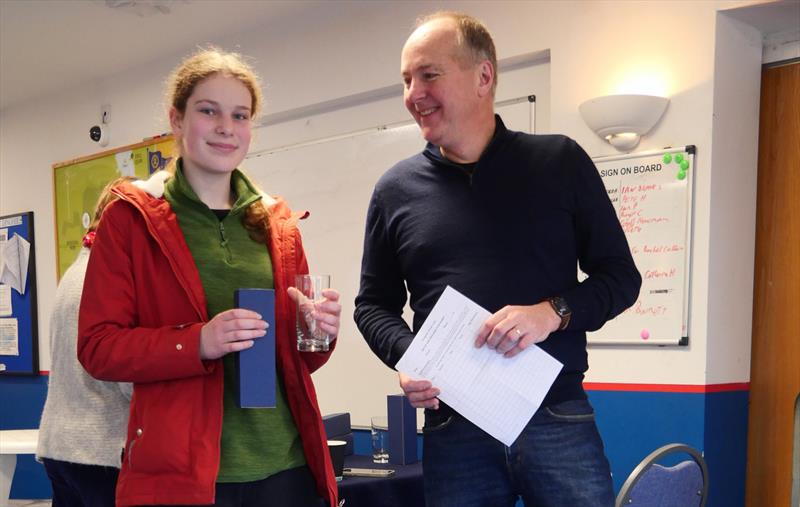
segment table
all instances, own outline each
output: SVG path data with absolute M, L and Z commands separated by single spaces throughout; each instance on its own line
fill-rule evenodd
M 421 461 L 410 465 L 373 464 L 371 456 L 351 455 L 345 457 L 345 467 L 360 468 L 394 469 L 395 475 L 385 478 L 346 477 L 339 483 L 340 497 L 346 499 L 345 507 L 425 507 Z M 35 454 L 38 440 L 38 428 L 28 430 L 0 430 L 0 507 L 7 507 L 18 454 Z
M 346 499 L 345 507 L 425 507 L 423 486 L 422 463 L 418 462 L 410 465 L 374 464 L 371 456 L 357 455 L 345 456 L 344 468 L 361 468 L 392 469 L 396 471 L 394 476 L 383 478 L 345 477 L 339 484 L 339 493 L 340 499 Z
M 7 507 L 18 454 L 35 454 L 38 440 L 38 429 L 31 429 L 27 430 L 0 430 L 0 507 Z

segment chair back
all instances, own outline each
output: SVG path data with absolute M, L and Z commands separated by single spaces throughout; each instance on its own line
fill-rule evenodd
M 620 490 L 615 503 L 615 507 L 705 507 L 708 490 L 708 471 L 705 461 L 700 453 L 693 448 L 683 444 L 669 444 L 658 449 L 646 457 L 631 473 Z M 691 458 L 669 468 L 656 463 L 666 456 L 678 453 L 688 454 Z

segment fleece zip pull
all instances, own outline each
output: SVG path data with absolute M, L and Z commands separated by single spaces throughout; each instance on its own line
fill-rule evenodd
M 225 229 L 224 225 L 222 221 L 219 222 L 220 243 L 220 247 L 224 250 L 227 262 L 232 262 L 232 253 L 229 247 L 228 240 L 225 233 Z

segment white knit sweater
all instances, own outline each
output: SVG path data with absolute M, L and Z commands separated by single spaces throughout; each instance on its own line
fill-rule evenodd
M 73 463 L 120 467 L 120 456 L 125 443 L 131 392 L 131 384 L 98 381 L 87 374 L 77 359 L 78 316 L 84 278 L 89 257 L 90 249 L 82 248 L 76 260 L 66 272 L 58 286 L 50 326 L 51 367 L 48 393 L 40 425 L 37 458 L 49 458 Z

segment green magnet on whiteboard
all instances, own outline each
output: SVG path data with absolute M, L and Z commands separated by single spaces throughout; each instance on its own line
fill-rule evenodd
M 667 153 L 663 155 L 663 161 L 666 165 L 667 164 L 671 163 L 672 159 L 672 158 L 671 154 Z
M 680 153 L 676 154 L 675 155 L 675 162 L 679 164 L 684 160 L 683 155 Z
M 680 167 L 682 171 L 686 171 L 689 167 L 689 163 L 688 160 L 684 160 L 680 162 Z
M 686 177 L 686 173 L 684 170 L 680 170 L 677 174 L 677 178 L 680 180 L 684 180 Z

